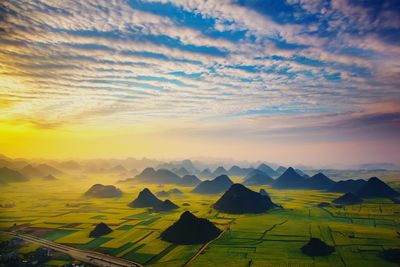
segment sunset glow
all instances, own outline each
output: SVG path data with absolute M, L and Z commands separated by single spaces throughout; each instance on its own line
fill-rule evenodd
M 268 160 L 273 162 L 324 165 L 340 165 L 377 162 L 400 162 L 400 88 L 399 12 L 395 1 L 372 2 L 334 1 L 188 1 L 116 1 L 5 1 L 0 6 L 0 152 L 15 157 L 40 157 L 71 158 L 143 156 L 161 158 L 207 157 L 230 158 L 241 160 Z

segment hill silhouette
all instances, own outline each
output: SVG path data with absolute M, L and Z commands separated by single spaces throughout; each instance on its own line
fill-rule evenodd
M 2 167 L 4 168 L 0 168 L 0 181 L 4 183 L 15 182 L 23 182 L 28 180 L 29 179 L 19 172 L 15 170 L 7 168 L 8 167 Z
M 227 174 L 229 175 L 236 176 L 244 176 L 246 175 L 253 170 L 255 169 L 251 168 L 242 168 L 236 165 L 234 165 L 229 169 Z
M 222 212 L 235 214 L 252 213 L 261 213 L 273 208 L 276 206 L 271 200 L 268 196 L 262 195 L 247 188 L 241 184 L 233 184 L 213 206 L 216 209 Z
M 137 181 L 139 181 L 143 183 L 147 183 L 168 184 L 178 184 L 181 179 L 180 177 L 171 171 L 170 171 L 166 169 L 161 169 L 157 170 L 157 171 L 152 168 L 145 168 L 140 174 L 135 177 Z
M 191 160 L 187 159 L 186 159 L 181 162 L 182 167 L 183 167 L 190 173 L 196 173 L 198 171 L 196 167 Z
M 277 174 L 280 175 L 284 173 L 287 169 L 286 167 L 280 166 L 276 169 Z
M 331 246 L 328 245 L 324 242 L 318 238 L 310 238 L 309 242 L 301 248 L 302 253 L 311 256 L 325 256 L 330 254 L 334 252 L 335 248 Z
M 201 170 L 200 176 L 203 178 L 207 178 L 212 176 L 212 172 L 207 168 L 205 169 L 202 171 Z
M 97 224 L 95 228 L 90 232 L 89 237 L 93 237 L 95 238 L 100 237 L 104 235 L 106 235 L 112 232 L 112 230 L 109 226 L 102 222 L 98 224 Z
M 183 167 L 179 168 L 173 168 L 172 171 L 176 174 L 180 176 L 190 175 L 188 174 L 190 174 L 188 170 L 187 170 Z
M 330 192 L 346 193 L 349 192 L 356 193 L 366 182 L 365 180 L 361 179 L 356 180 L 350 179 L 349 180 L 345 180 L 339 181 L 332 185 L 328 190 Z
M 17 165 L 16 167 L 14 163 L 15 162 L 13 162 L 9 160 L 0 158 L 0 168 L 6 167 L 10 169 L 18 169 Z
M 155 206 L 154 205 L 154 210 L 160 212 L 165 211 L 169 211 L 180 208 L 175 204 L 169 200 L 167 199 L 161 203 Z
M 188 211 L 183 212 L 178 220 L 172 226 L 168 227 L 165 231 L 161 233 L 161 238 L 162 240 L 176 244 L 188 245 L 193 244 L 202 244 L 212 240 L 219 236 L 221 230 L 216 227 L 213 223 L 206 219 L 198 218 Z
M 218 166 L 220 167 L 216 168 L 212 174 L 212 175 L 217 176 L 224 175 L 228 175 L 228 171 L 222 166 Z
M 261 185 L 272 184 L 274 181 L 271 177 L 262 171 L 257 169 L 252 171 L 244 178 L 243 184 L 248 186 L 257 185 Z
M 161 204 L 163 202 L 157 198 L 148 188 L 146 188 L 141 191 L 136 199 L 129 204 L 130 207 L 137 208 L 151 207 L 155 207 Z
M 48 164 L 40 164 L 35 167 L 39 170 L 39 171 L 47 175 L 48 174 L 55 175 L 59 175 L 63 173 L 62 171 Z
M 286 171 L 275 180 L 272 185 L 273 188 L 282 189 L 302 189 L 307 188 L 308 182 L 307 184 L 307 179 L 303 177 L 299 174 L 291 167 L 289 167 Z
M 389 186 L 378 178 L 376 177 L 371 177 L 356 193 L 359 197 L 366 198 L 387 198 L 396 197 L 400 195 L 400 193 L 396 191 Z
M 85 192 L 84 196 L 90 197 L 101 198 L 108 198 L 121 197 L 122 193 L 122 191 L 114 186 L 113 185 L 109 185 L 95 184 L 86 192 Z
M 207 180 L 202 182 L 198 185 L 196 187 L 192 192 L 194 193 L 205 194 L 216 194 L 224 192 L 229 189 L 229 188 L 233 183 L 231 179 L 226 175 L 221 175 L 211 180 Z
M 279 174 L 279 173 L 266 164 L 264 163 L 260 164 L 257 168 L 259 170 L 265 173 L 271 177 L 278 176 Z
M 55 175 L 50 174 L 48 175 L 43 177 L 42 179 L 48 181 L 54 181 L 58 179 L 54 176 Z
M 45 174 L 41 172 L 38 168 L 35 167 L 30 164 L 28 164 L 19 171 L 26 177 L 32 178 L 43 177 Z
M 179 182 L 179 185 L 184 186 L 190 186 L 190 187 L 198 185 L 201 181 L 201 180 L 194 175 L 184 175 Z
M 351 205 L 358 204 L 363 202 L 363 200 L 356 195 L 350 192 L 349 192 L 333 200 L 332 202 L 338 204 L 346 204 Z
M 336 182 L 332 180 L 322 173 L 320 172 L 307 179 L 308 185 L 307 185 L 309 189 L 323 190 L 327 190 L 332 187 L 335 183 Z

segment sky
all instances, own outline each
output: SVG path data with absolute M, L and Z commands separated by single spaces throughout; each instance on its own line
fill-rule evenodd
M 77 158 L 142 156 L 160 158 L 222 157 L 243 160 L 262 160 L 284 164 L 332 165 L 385 162 L 400 163 L 400 1 L 300 0 L 233 0 L 202 1 L 188 0 L 20 1 L 7 0 L 0 3 L 0 152 L 13 157 Z

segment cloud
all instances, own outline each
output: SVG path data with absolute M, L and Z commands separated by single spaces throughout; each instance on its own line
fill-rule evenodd
M 394 17 L 389 4 L 383 5 L 381 14 L 373 14 L 371 7 L 351 4 L 345 0 L 333 1 L 328 5 L 323 1 L 289 1 L 282 7 L 280 18 L 264 8 L 258 8 L 256 0 L 239 4 L 233 1 L 113 1 L 8 1 L 2 4 L 0 27 L 0 83 L 2 87 L 0 119 L 16 119 L 29 122 L 37 121 L 36 127 L 91 123 L 95 124 L 148 123 L 156 119 L 163 120 L 175 118 L 203 123 L 210 118 L 241 120 L 244 115 L 291 116 L 295 114 L 345 114 L 362 110 L 378 102 L 399 102 L 398 85 L 400 48 L 392 39 L 383 36 L 383 30 L 392 31 L 398 28 L 396 20 L 387 20 L 385 16 Z

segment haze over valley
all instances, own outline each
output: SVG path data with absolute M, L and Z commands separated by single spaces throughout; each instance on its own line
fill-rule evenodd
M 78 266 L 127 267 L 224 266 L 229 267 L 286 266 L 352 266 L 369 267 L 400 266 L 400 5 L 398 0 L 93 0 L 2 0 L 0 4 L 0 267 Z

